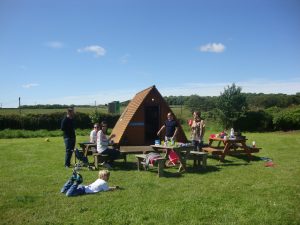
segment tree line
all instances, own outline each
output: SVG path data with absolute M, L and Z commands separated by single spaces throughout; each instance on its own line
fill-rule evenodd
M 243 96 L 245 96 L 246 102 L 249 108 L 253 110 L 266 109 L 272 107 L 286 108 L 295 105 L 300 105 L 300 92 L 294 95 L 280 94 L 275 94 L 253 93 L 242 93 Z M 184 105 L 191 109 L 196 108 L 203 111 L 209 111 L 214 109 L 218 107 L 218 102 L 219 96 L 206 96 L 193 95 L 189 96 L 164 96 L 165 99 L 169 105 Z
M 284 130 L 293 130 L 300 129 L 300 92 L 294 95 L 280 94 L 263 94 L 243 93 L 242 88 L 237 86 L 234 83 L 230 86 L 225 87 L 223 92 L 220 93 L 220 96 L 201 96 L 197 95 L 185 96 L 170 96 L 164 97 L 166 101 L 169 105 L 182 105 L 192 112 L 195 111 L 200 111 L 203 117 L 215 121 L 226 129 L 233 127 L 238 130 L 245 131 L 261 131 Z M 62 113 L 51 114 L 27 115 L 6 115 L 0 116 L 0 129 L 28 129 L 32 130 L 41 129 L 45 129 L 52 130 L 57 128 L 64 114 Z M 97 122 L 104 119 L 109 120 L 113 127 L 120 115 L 116 115 L 102 114 L 96 111 L 90 114 L 77 114 L 78 128 L 86 128 L 90 127 L 92 123 Z M 65 105 L 54 104 L 54 105 L 21 106 L 24 108 L 38 108 L 42 109 L 61 108 L 67 108 L 71 106 Z M 121 103 L 122 106 L 128 106 L 129 100 Z M 75 107 L 77 105 L 71 105 Z M 86 107 L 91 107 L 87 105 Z
M 196 95 L 186 96 L 174 96 L 164 97 L 169 105 L 185 105 L 191 112 L 196 111 L 200 111 L 204 117 L 207 117 L 217 121 L 226 129 L 233 127 L 245 131 L 259 131 L 282 130 L 291 130 L 300 129 L 300 93 L 296 93 L 295 95 L 279 94 L 265 94 L 261 93 L 257 94 L 249 93 L 242 93 L 242 88 L 237 86 L 233 83 L 231 86 L 227 86 L 220 94 L 220 96 L 206 96 L 204 97 Z

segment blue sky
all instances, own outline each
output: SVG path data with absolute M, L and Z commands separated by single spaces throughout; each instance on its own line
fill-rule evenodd
M 201 96 L 218 96 L 226 86 L 235 83 L 245 92 L 260 93 L 279 93 L 294 94 L 300 90 L 300 0 L 294 0 L 197 0 L 164 0 L 68 0 L 0 0 L 0 107 L 18 107 L 18 97 L 21 97 L 21 104 L 96 104 L 103 104 L 117 100 L 123 101 L 131 99 L 136 93 L 154 84 L 163 96 L 197 94 Z

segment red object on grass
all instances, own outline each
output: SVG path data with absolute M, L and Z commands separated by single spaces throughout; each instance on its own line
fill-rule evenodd
M 265 163 L 265 167 L 274 167 L 276 165 L 271 161 Z
M 169 155 L 169 163 L 167 164 L 171 164 L 170 163 L 174 165 L 178 163 L 179 163 L 179 157 L 175 151 L 174 150 L 170 150 Z

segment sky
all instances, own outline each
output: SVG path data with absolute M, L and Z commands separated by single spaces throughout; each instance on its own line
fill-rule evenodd
M 0 108 L 18 107 L 20 96 L 22 105 L 49 104 L 65 104 L 86 105 L 106 104 L 112 101 L 124 101 L 132 99 L 136 93 L 149 87 L 154 84 L 163 96 L 180 95 L 218 96 L 233 83 L 242 88 L 242 92 L 253 93 L 276 93 L 295 94 L 300 91 L 300 0 L 176 0 L 21 0 L 0 0 Z

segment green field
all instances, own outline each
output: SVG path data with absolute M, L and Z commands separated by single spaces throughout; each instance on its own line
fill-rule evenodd
M 66 112 L 66 109 L 62 108 L 50 109 L 42 109 L 36 108 L 32 109 L 24 108 L 26 109 L 10 108 L 0 108 L 0 115 L 15 114 L 19 114 L 21 113 L 22 115 L 29 114 L 45 114 L 59 112 Z M 108 109 L 105 105 L 100 107 L 75 107 L 75 112 L 88 113 L 88 114 L 93 112 L 97 109 L 100 112 L 104 113 L 108 113 Z M 190 112 L 184 107 L 178 106 L 171 106 L 171 108 L 174 112 L 179 118 L 189 116 Z M 122 113 L 125 108 L 126 107 L 120 107 L 120 112 Z
M 25 109 L 11 108 L 0 108 L 0 115 L 15 114 L 23 114 L 21 115 L 30 114 L 45 114 L 59 112 L 66 112 L 66 109 L 63 108 L 59 109 L 29 109 L 25 108 Z M 94 112 L 96 108 L 94 107 L 75 107 L 75 112 L 90 113 Z M 107 107 L 97 107 L 97 110 L 100 112 L 107 113 L 108 111 Z
M 158 178 L 155 171 L 137 171 L 134 158 L 130 156 L 126 167 L 120 160 L 111 174 L 110 184 L 123 186 L 124 190 L 68 198 L 58 191 L 71 174 L 71 170 L 63 168 L 64 154 L 64 145 L 61 137 L 51 137 L 49 143 L 43 138 L 11 139 L 0 139 L 1 170 L 0 203 L 0 224 L 128 224 L 263 224 L 300 224 L 300 156 L 299 150 L 300 142 L 298 132 L 252 133 L 246 134 L 250 141 L 255 140 L 258 146 L 264 149 L 248 164 L 243 158 L 227 157 L 226 163 L 219 163 L 216 159 L 209 158 L 207 170 L 193 171 L 189 162 L 189 172 L 178 175 L 175 168 L 167 168 L 166 177 Z M 89 171 L 85 169 L 81 170 L 85 184 L 93 182 L 97 176 L 97 171 Z M 260 157 L 269 157 L 275 162 L 275 167 L 266 167 Z M 79 136 L 78 142 L 87 140 L 87 136 Z

